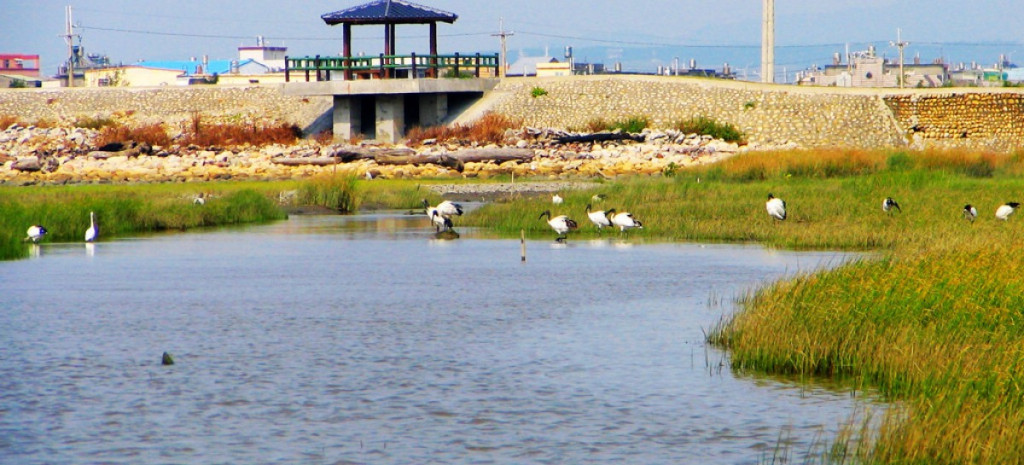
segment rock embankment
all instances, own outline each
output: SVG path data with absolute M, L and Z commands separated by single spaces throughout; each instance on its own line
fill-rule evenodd
M 244 147 L 150 146 L 129 142 L 111 147 L 97 147 L 98 131 L 80 128 L 40 128 L 14 125 L 0 132 L 0 183 L 20 185 L 38 184 L 187 182 L 219 180 L 267 180 L 307 178 L 318 174 L 343 172 L 373 178 L 485 178 L 501 175 L 563 179 L 604 177 L 611 178 L 622 175 L 660 175 L 679 167 L 712 162 L 757 147 L 743 146 L 694 134 L 647 130 L 633 137 L 639 141 L 576 142 L 562 143 L 557 140 L 571 135 L 563 131 L 548 129 L 507 130 L 505 144 L 482 146 L 470 143 L 432 143 L 418 147 L 322 145 L 307 141 L 287 146 Z M 506 161 L 481 159 L 479 154 L 501 148 L 525 155 Z M 457 163 L 418 162 L 414 160 L 458 159 L 469 151 L 475 155 Z M 393 154 L 398 150 L 413 162 L 395 164 Z

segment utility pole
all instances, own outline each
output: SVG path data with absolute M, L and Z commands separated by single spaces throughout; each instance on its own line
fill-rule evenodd
M 69 4 L 66 8 L 66 30 L 64 35 L 58 36 L 65 39 L 68 47 L 67 77 L 67 87 L 74 87 L 74 65 L 75 59 L 74 40 L 78 35 L 74 34 L 72 16 L 72 8 Z
M 901 40 L 901 30 L 902 29 L 898 28 L 897 33 L 897 40 L 894 42 L 890 40 L 890 45 L 898 48 L 899 54 L 899 73 L 898 82 L 900 88 L 904 88 L 905 75 L 904 72 L 904 48 L 910 43 Z
M 763 0 L 762 46 L 762 53 L 761 74 L 763 83 L 774 83 L 774 0 Z
M 499 72 L 499 77 L 504 79 L 508 67 L 507 56 L 506 38 L 514 35 L 514 32 L 504 30 L 503 22 L 503 18 L 499 18 L 499 32 L 491 35 L 500 38 L 501 56 L 500 58 L 501 64 Z

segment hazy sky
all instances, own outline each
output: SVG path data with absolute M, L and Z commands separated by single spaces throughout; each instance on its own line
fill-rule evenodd
M 66 5 L 71 5 L 86 52 L 106 54 L 116 63 L 132 63 L 141 60 L 185 59 L 207 55 L 212 59 L 236 59 L 238 45 L 254 45 L 256 35 L 264 35 L 270 45 L 287 46 L 291 56 L 340 53 L 342 28 L 325 26 L 319 15 L 365 3 L 361 1 L 317 0 L 0 0 L 0 52 L 41 54 L 43 73 L 51 76 L 67 55 L 63 38 Z M 500 17 L 515 35 L 509 38 L 510 56 L 522 49 L 540 50 L 548 46 L 556 56 L 567 44 L 575 47 L 602 46 L 627 49 L 660 46 L 678 47 L 678 57 L 713 56 L 716 63 L 754 61 L 760 39 L 761 0 L 683 0 L 575 1 L 553 0 L 423 0 L 415 2 L 459 14 L 455 25 L 439 24 L 441 52 L 497 52 L 498 40 L 490 35 L 497 31 Z M 1000 52 L 1024 63 L 1024 7 L 1019 0 L 776 0 L 776 42 L 783 50 L 806 51 L 803 59 L 824 63 L 847 42 L 856 51 L 869 41 L 887 45 L 901 27 L 904 40 L 910 41 L 908 57 L 918 52 L 928 62 L 942 54 L 952 61 L 973 59 L 993 64 Z M 398 52 L 427 52 L 427 26 L 399 26 Z M 354 27 L 354 48 L 375 54 L 382 50 L 382 26 Z M 948 56 L 962 46 L 975 46 L 976 57 Z M 895 49 L 879 51 L 895 57 Z

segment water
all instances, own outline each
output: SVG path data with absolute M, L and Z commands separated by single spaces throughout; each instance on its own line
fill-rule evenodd
M 0 464 L 334 463 L 754 463 L 771 455 L 781 436 L 792 444 L 790 456 L 805 453 L 813 442 L 829 437 L 862 401 L 847 393 L 731 374 L 726 354 L 704 345 L 702 333 L 721 317 L 723 309 L 710 303 L 796 271 L 836 265 L 848 257 L 834 253 L 778 252 L 747 245 L 627 245 L 615 240 L 528 243 L 528 263 L 520 263 L 519 241 L 472 239 L 472 232 L 455 241 L 434 240 L 423 217 L 383 214 L 348 217 L 303 215 L 277 224 L 84 244 L 42 244 L 31 259 L 0 264 Z M 160 365 L 164 350 L 175 356 L 175 366 Z

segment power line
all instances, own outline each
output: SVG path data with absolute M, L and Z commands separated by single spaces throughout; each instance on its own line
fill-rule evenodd
M 117 28 L 110 28 L 86 26 L 78 25 L 79 29 L 113 32 L 165 36 L 223 39 L 251 39 L 255 35 L 248 35 L 244 36 L 236 35 L 204 34 L 167 32 Z M 297 41 L 336 41 L 340 39 L 336 38 L 310 37 L 280 37 L 266 36 L 267 39 L 282 41 L 286 40 Z M 478 32 L 474 33 L 440 34 L 441 37 L 482 36 L 491 34 L 487 32 Z M 425 35 L 400 36 L 406 38 L 425 38 L 430 37 Z M 378 40 L 375 38 L 357 38 L 354 40 Z

